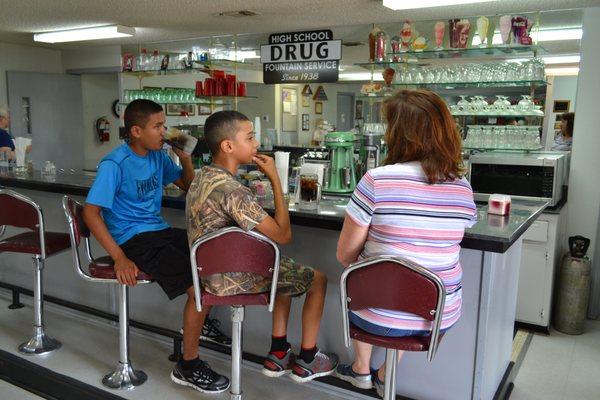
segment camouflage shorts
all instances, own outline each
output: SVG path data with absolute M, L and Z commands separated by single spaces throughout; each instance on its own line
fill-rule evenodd
M 252 273 L 227 273 L 225 274 L 214 274 L 202 279 L 202 286 L 209 293 L 220 296 L 227 296 L 241 294 L 253 294 L 266 292 L 270 292 L 272 280 Z M 311 287 L 314 275 L 313 268 L 295 263 L 291 258 L 281 257 L 277 288 L 277 293 L 280 294 L 294 297 L 299 296 L 307 292 Z

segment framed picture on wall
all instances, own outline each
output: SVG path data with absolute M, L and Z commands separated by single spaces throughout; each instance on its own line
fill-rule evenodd
M 209 105 L 198 104 L 198 115 L 210 115 L 211 113 L 211 106 Z
M 310 128 L 310 119 L 309 114 L 302 114 L 302 130 L 304 131 L 308 131 Z
M 190 116 L 196 116 L 196 104 L 166 104 L 166 116 L 179 116 L 182 112 L 186 112 Z
M 320 115 L 323 113 L 323 103 L 321 102 L 315 102 L 315 114 Z
M 309 104 L 310 98 L 311 97 L 304 95 L 302 97 L 302 107 L 309 107 L 310 103 Z
M 556 113 L 564 113 L 569 112 L 570 108 L 570 100 L 555 100 L 553 104 L 553 112 Z
M 361 100 L 356 100 L 355 105 L 355 119 L 363 119 L 363 101 Z

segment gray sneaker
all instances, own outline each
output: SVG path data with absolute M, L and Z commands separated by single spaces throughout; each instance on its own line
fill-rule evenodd
M 359 374 L 354 371 L 351 364 L 341 364 L 337 367 L 335 375 L 340 379 L 346 381 L 350 383 L 354 386 L 361 389 L 370 389 L 373 387 L 370 373 L 364 374 Z
M 265 359 L 263 363 L 262 373 L 269 377 L 279 377 L 291 372 L 292 372 L 292 367 L 294 366 L 296 358 L 291 348 L 289 348 L 284 358 L 280 359 L 273 354 L 269 353 Z
M 290 377 L 295 381 L 299 383 L 303 383 L 308 382 L 318 377 L 330 375 L 334 372 L 338 364 L 338 356 L 332 353 L 324 353 L 319 350 L 315 355 L 314 360 L 310 363 L 306 363 L 303 359 L 297 358 Z

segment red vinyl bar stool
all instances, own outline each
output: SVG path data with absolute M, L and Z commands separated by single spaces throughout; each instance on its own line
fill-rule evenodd
M 81 278 L 90 282 L 117 284 L 119 291 L 119 363 L 114 371 L 104 376 L 102 380 L 103 385 L 112 389 L 131 389 L 144 383 L 147 379 L 147 375 L 142 370 L 134 370 L 129 358 L 129 316 L 128 287 L 118 283 L 114 269 L 114 263 L 110 256 L 103 256 L 95 259 L 91 254 L 90 232 L 82 218 L 83 205 L 67 196 L 63 196 L 63 208 L 68 222 L 73 259 L 76 271 Z M 79 249 L 82 238 L 85 243 L 85 248 L 88 265 L 87 272 L 82 268 Z M 152 283 L 152 277 L 140 271 L 137 277 L 137 284 Z
M 366 259 L 351 265 L 343 271 L 340 282 L 340 292 L 342 305 L 345 346 L 350 347 L 352 339 L 386 348 L 386 366 L 384 400 L 396 399 L 396 387 L 397 350 L 427 352 L 428 360 L 432 362 L 443 334 L 439 334 L 445 300 L 445 289 L 442 281 L 437 275 L 415 263 L 403 258 L 388 256 L 379 256 Z M 396 311 L 410 312 L 432 322 L 431 336 L 385 337 L 368 333 L 350 323 L 347 310 L 361 310 L 367 308 L 378 308 Z
M 0 252 L 13 252 L 33 255 L 34 276 L 33 295 L 34 318 L 33 337 L 18 347 L 19 351 L 24 354 L 43 354 L 60 348 L 61 344 L 58 340 L 51 338 L 45 333 L 43 307 L 43 271 L 46 258 L 68 249 L 70 245 L 68 235 L 64 233 L 50 232 L 45 231 L 43 214 L 39 205 L 29 198 L 14 191 L 6 189 L 0 189 L 0 237 L 4 234 L 6 226 L 28 229 L 28 231 L 0 240 Z
M 241 382 L 242 338 L 242 327 L 246 305 L 267 305 L 269 312 L 273 311 L 278 279 L 280 254 L 277 245 L 266 237 L 254 231 L 246 232 L 238 227 L 228 227 L 200 237 L 193 244 L 190 252 L 196 307 L 200 312 L 202 305 L 231 305 L 232 335 L 232 355 L 230 400 L 242 400 Z M 200 278 L 213 274 L 228 272 L 249 272 L 272 279 L 272 285 L 269 293 L 252 294 L 243 294 L 228 296 L 216 296 L 204 291 L 201 287 Z

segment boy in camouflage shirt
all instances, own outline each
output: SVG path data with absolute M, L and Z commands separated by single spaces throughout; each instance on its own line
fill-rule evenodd
M 205 140 L 212 154 L 213 164 L 202 168 L 193 181 L 188 192 L 186 202 L 187 229 L 190 245 L 201 236 L 228 226 L 238 226 L 246 231 L 255 229 L 279 244 L 291 242 L 291 230 L 289 214 L 273 159 L 264 155 L 256 154 L 259 144 L 254 137 L 253 126 L 246 116 L 236 111 L 221 111 L 210 115 L 205 124 Z M 299 382 L 306 382 L 318 377 L 331 374 L 337 366 L 337 355 L 321 352 L 316 345 L 319 327 L 324 305 L 327 281 L 324 274 L 310 267 L 297 264 L 292 259 L 281 257 L 280 267 L 274 311 L 271 349 L 264 363 L 263 373 L 268 376 L 277 377 L 291 372 L 291 378 Z M 271 280 L 251 273 L 227 273 L 212 275 L 202 280 L 203 289 L 213 294 L 224 296 L 245 293 L 261 293 L 270 291 Z M 276 215 L 270 217 L 256 201 L 250 190 L 233 177 L 241 163 L 254 162 L 272 183 Z M 303 335 L 300 354 L 296 357 L 287 341 L 287 321 L 290 313 L 291 297 L 306 295 L 303 312 Z

